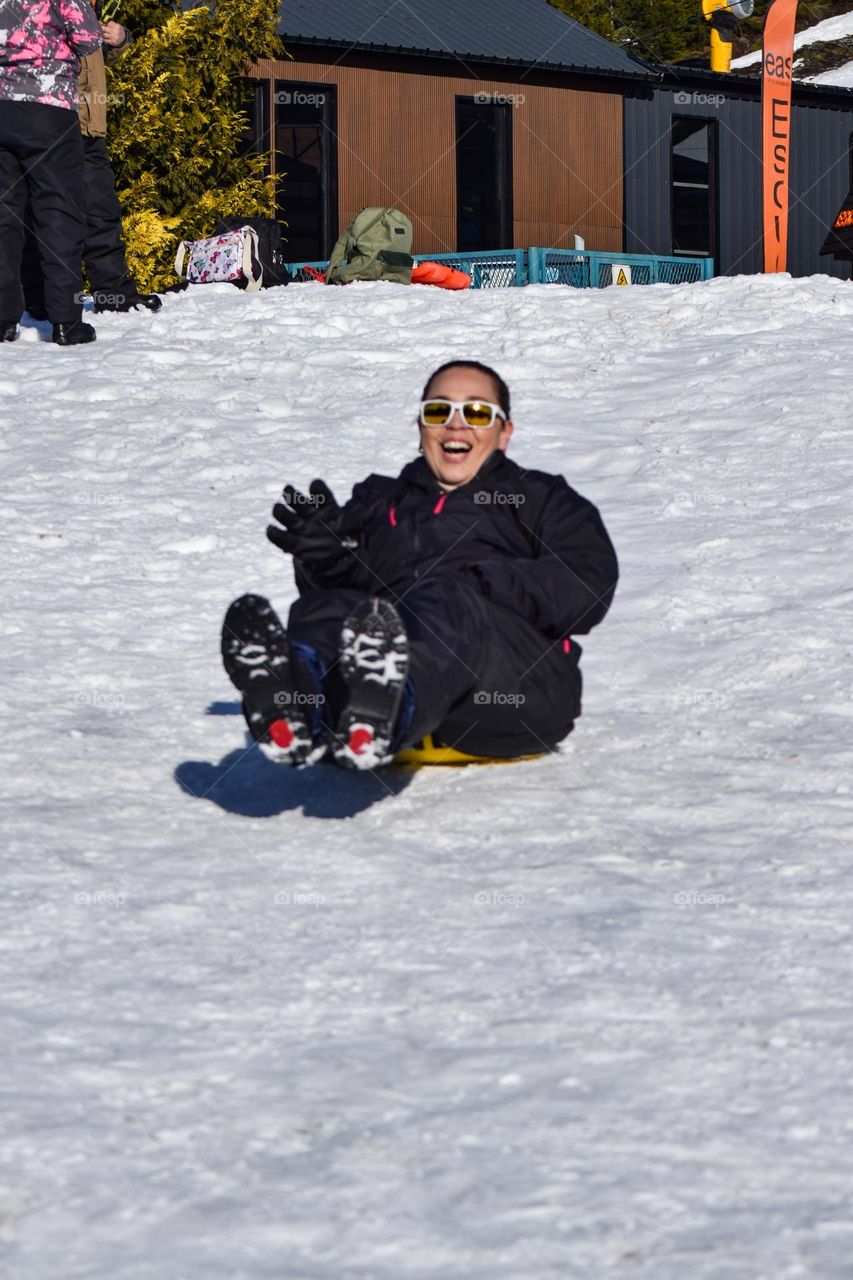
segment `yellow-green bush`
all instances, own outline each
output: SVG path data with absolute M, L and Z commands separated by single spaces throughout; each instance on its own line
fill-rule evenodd
M 188 10 L 155 0 L 124 0 L 117 17 L 135 37 L 131 49 L 109 69 L 110 108 L 108 142 L 122 208 L 129 266 L 141 289 L 156 290 L 175 282 L 174 257 L 179 240 L 209 234 L 218 215 L 272 215 L 274 211 L 274 182 L 264 174 L 265 156 L 240 155 L 240 143 L 248 123 L 244 102 L 244 77 L 251 59 L 281 52 L 276 30 L 278 6 L 273 0 L 211 0 L 211 5 Z

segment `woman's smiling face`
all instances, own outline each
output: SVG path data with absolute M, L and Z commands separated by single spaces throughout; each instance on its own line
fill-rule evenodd
M 440 484 L 446 488 L 454 488 L 465 484 L 475 477 L 488 457 L 496 450 L 505 451 L 513 430 L 512 421 L 496 416 L 492 426 L 485 429 L 471 428 L 466 423 L 457 408 L 447 424 L 437 427 L 419 425 L 421 445 L 426 462 Z M 428 396 L 453 401 L 479 400 L 498 404 L 497 388 L 492 377 L 478 369 L 460 365 L 441 372 L 428 384 Z

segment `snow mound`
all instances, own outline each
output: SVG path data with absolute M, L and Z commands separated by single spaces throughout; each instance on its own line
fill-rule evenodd
M 459 294 L 378 284 L 334 290 L 301 284 L 252 296 L 221 285 L 167 297 L 161 315 L 100 316 L 94 348 L 54 349 L 35 328 L 1 351 L 4 567 L 3 802 L 5 865 L 2 929 L 6 1173 L 0 1203 L 7 1274 L 38 1280 L 462 1280 L 717 1280 L 729 1276 L 843 1280 L 851 1254 L 850 986 L 853 981 L 851 588 L 853 451 L 849 352 L 853 283 L 775 276 L 712 280 L 704 285 L 576 291 L 557 286 Z M 263 537 L 280 486 L 323 476 L 340 498 L 369 471 L 395 472 L 416 451 L 415 410 L 426 374 L 441 361 L 465 355 L 495 364 L 513 389 L 516 459 L 565 476 L 602 508 L 624 570 L 611 615 L 584 643 L 585 715 L 561 752 L 536 763 L 411 774 L 278 769 L 250 745 L 218 656 L 218 629 L 227 603 L 245 590 L 266 594 L 284 617 L 295 590 L 290 565 Z

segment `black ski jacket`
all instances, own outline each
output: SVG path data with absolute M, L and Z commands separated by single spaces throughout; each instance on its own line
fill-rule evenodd
M 501 450 L 491 454 L 474 480 L 449 492 L 442 491 L 423 457 L 407 464 L 397 478 L 373 474 L 355 487 L 344 514 L 358 544 L 327 578 L 309 572 L 296 560 L 297 584 L 301 592 L 314 587 L 344 587 L 399 595 L 429 573 L 464 573 L 487 599 L 522 616 L 550 639 L 587 632 L 603 619 L 612 600 L 618 576 L 616 554 L 597 509 L 558 476 L 522 469 Z

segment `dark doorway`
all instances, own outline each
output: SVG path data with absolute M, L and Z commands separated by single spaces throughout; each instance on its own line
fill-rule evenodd
M 671 147 L 671 222 L 673 255 L 716 257 L 716 122 L 693 117 L 673 117 Z
M 280 216 L 286 223 L 285 244 L 288 261 L 308 261 L 328 258 L 338 234 L 337 207 L 336 95 L 334 86 L 276 80 L 275 85 L 275 157 L 276 173 L 281 175 L 277 188 L 277 204 Z
M 512 126 L 510 105 L 456 98 L 457 243 L 459 252 L 513 247 L 512 173 Z

